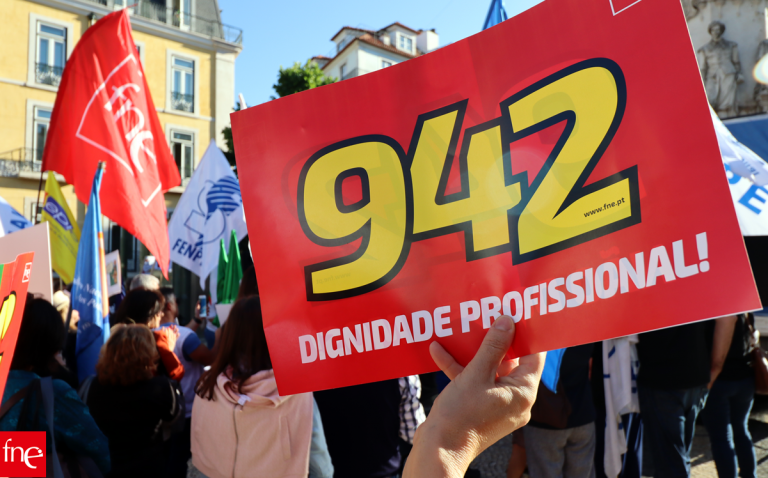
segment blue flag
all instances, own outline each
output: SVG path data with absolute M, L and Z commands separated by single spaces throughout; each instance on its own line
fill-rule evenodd
M 483 26 L 483 30 L 491 27 L 508 19 L 508 16 L 504 4 L 503 0 L 492 0 L 486 19 Z
M 103 172 L 102 162 L 94 177 L 87 213 L 81 234 L 72 289 L 73 307 L 79 314 L 76 348 L 78 379 L 81 382 L 95 373 L 95 368 L 101 348 L 109 336 L 108 305 L 101 212 L 99 194 Z
M 565 349 L 552 350 L 547 352 L 544 368 L 542 372 L 541 382 L 552 392 L 556 393 L 557 384 L 559 380 L 560 368 Z

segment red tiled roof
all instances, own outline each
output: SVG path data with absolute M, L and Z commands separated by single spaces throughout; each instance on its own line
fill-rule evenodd
M 312 59 L 329 60 L 333 59 L 332 58 L 322 55 L 317 55 L 310 58 Z
M 370 35 L 366 34 L 357 39 L 366 43 L 383 49 L 397 54 L 409 58 L 415 58 L 418 54 L 418 49 L 416 56 L 399 49 L 392 45 L 388 45 L 381 41 Z
M 354 27 L 348 26 L 344 26 L 334 35 L 332 36 L 331 41 L 333 41 L 343 30 L 348 29 L 362 32 L 371 34 L 375 34 L 375 31 Z
M 333 60 L 339 56 L 356 41 L 361 41 L 368 44 L 391 52 L 411 60 L 413 58 L 420 55 L 417 49 L 417 54 L 413 55 L 398 49 L 392 45 L 388 45 L 377 39 L 370 33 L 366 33 L 360 37 L 357 37 L 348 43 L 341 51 L 337 52 L 336 56 L 320 69 L 324 70 Z
M 398 22 L 395 22 L 383 28 L 382 30 L 385 30 L 393 26 L 398 26 L 414 33 L 419 33 L 420 31 L 415 30 Z

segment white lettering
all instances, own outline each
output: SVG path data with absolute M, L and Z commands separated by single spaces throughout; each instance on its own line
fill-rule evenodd
M 470 331 L 470 327 L 469 322 L 477 320 L 481 315 L 480 304 L 476 301 L 468 301 L 460 303 L 460 308 L 462 329 L 462 333 L 466 333 Z
M 648 287 L 656 285 L 656 277 L 664 276 L 666 283 L 675 280 L 676 278 L 665 247 L 663 246 L 659 246 L 652 249 L 650 253 L 648 272 L 648 277 L 646 281 L 646 287 Z
M 645 286 L 645 272 L 644 255 L 642 252 L 635 254 L 635 265 L 634 269 L 627 258 L 621 258 L 619 262 L 620 287 L 621 293 L 627 293 L 629 290 L 628 278 L 632 278 L 631 279 L 637 289 L 643 289 Z
M 595 275 L 595 288 L 597 295 L 600 299 L 606 299 L 612 297 L 617 292 L 619 285 L 618 271 L 616 265 L 612 262 L 607 262 L 598 266 Z M 608 283 L 607 288 L 605 285 L 605 273 L 608 273 Z
M 313 335 L 304 335 L 299 337 L 300 348 L 301 358 L 302 363 L 308 363 L 316 361 L 318 356 L 317 353 L 317 346 Z M 309 352 L 307 354 L 307 347 L 309 348 Z
M 332 359 L 340 356 L 344 356 L 344 353 L 342 339 L 337 340 L 334 344 L 333 339 L 335 337 L 341 336 L 341 332 L 340 329 L 330 329 L 325 335 L 325 346 L 327 353 L 328 357 Z
M 527 320 L 531 318 L 531 308 L 538 304 L 538 299 L 534 298 L 532 294 L 537 294 L 539 291 L 539 286 L 532 286 L 525 289 L 523 294 L 524 300 L 524 307 L 525 313 L 524 318 Z
M 398 346 L 401 339 L 405 339 L 406 343 L 413 343 L 413 338 L 405 315 L 398 315 L 395 320 L 394 331 L 393 335 L 392 346 Z
M 435 335 L 438 337 L 446 337 L 452 335 L 452 331 L 451 327 L 445 328 L 443 327 L 451 322 L 449 317 L 443 317 L 443 313 L 444 314 L 450 313 L 450 306 L 442 306 L 444 307 L 439 307 L 434 310 L 434 314 Z
M 373 339 L 374 345 L 374 349 L 377 350 L 389 347 L 392 343 L 392 338 L 390 325 L 388 321 L 384 319 L 379 319 L 371 322 Z M 380 332 L 383 332 L 383 339 Z
M 480 302 L 480 306 L 482 313 L 482 318 L 483 328 L 486 329 L 490 328 L 491 323 L 491 319 L 496 320 L 501 314 L 502 302 L 497 296 L 491 296 L 490 297 L 482 298 Z
M 558 312 L 564 309 L 566 305 L 565 294 L 556 288 L 565 284 L 565 278 L 556 278 L 549 282 L 548 287 L 548 291 L 549 297 L 556 301 L 556 302 L 548 306 L 548 311 L 552 313 Z
M 433 334 L 433 326 L 432 317 L 428 311 L 419 311 L 412 314 L 413 336 L 415 342 L 422 342 L 430 339 Z M 422 333 L 421 323 L 420 319 L 424 319 L 424 328 Z

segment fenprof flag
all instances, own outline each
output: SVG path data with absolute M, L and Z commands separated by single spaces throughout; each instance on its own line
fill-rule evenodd
M 437 340 L 462 363 L 470 361 L 492 321 L 502 313 L 513 316 L 519 326 L 511 356 L 554 349 L 761 308 L 732 204 L 705 95 L 681 6 L 665 0 L 643 0 L 622 5 L 608 0 L 546 0 L 522 14 L 474 36 L 390 68 L 253 107 L 232 116 L 240 180 L 263 308 L 265 328 L 281 394 L 349 385 L 436 370 L 427 346 Z M 664 34 L 664 48 L 649 45 L 648 24 Z

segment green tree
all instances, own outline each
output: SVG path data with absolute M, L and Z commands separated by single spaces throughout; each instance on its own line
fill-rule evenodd
M 292 67 L 286 68 L 281 67 L 278 74 L 278 79 L 273 88 L 280 97 L 322 86 L 336 82 L 335 78 L 324 76 L 324 73 L 314 61 L 308 60 L 303 66 L 297 61 Z M 227 126 L 221 131 L 227 144 L 227 149 L 224 153 L 231 165 L 236 166 L 231 126 Z M 242 107 L 238 101 L 235 107 L 235 111 L 239 111 Z M 236 168 L 234 173 L 237 174 Z
M 280 68 L 278 75 L 277 83 L 273 85 L 273 88 L 280 97 L 322 86 L 336 82 L 335 78 L 324 76 L 323 72 L 319 67 L 316 62 L 309 60 L 303 65 L 297 62 L 292 66 L 288 68 Z
M 224 136 L 227 146 L 227 150 L 223 152 L 228 161 L 232 167 L 236 166 L 234 151 L 234 146 L 231 126 L 225 126 L 222 131 L 222 135 Z M 241 105 L 239 101 L 235 105 L 234 111 L 238 111 L 241 110 Z M 235 167 L 234 171 L 237 176 L 237 170 Z

